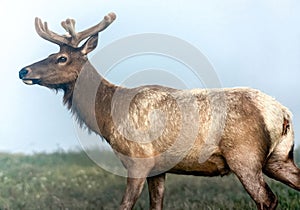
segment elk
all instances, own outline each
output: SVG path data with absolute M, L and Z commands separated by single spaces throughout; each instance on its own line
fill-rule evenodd
M 78 122 L 105 139 L 111 146 L 128 172 L 126 190 L 119 209 L 132 209 L 140 194 L 146 180 L 148 184 L 151 209 L 163 209 L 164 186 L 166 173 L 203 176 L 222 176 L 232 173 L 236 175 L 259 209 L 275 209 L 279 202 L 265 181 L 263 174 L 287 185 L 300 192 L 300 170 L 293 161 L 294 133 L 290 111 L 271 97 L 257 90 L 249 88 L 230 88 L 182 90 L 156 85 L 150 85 L 128 88 L 112 84 L 100 75 L 87 58 L 87 54 L 96 48 L 98 41 L 98 34 L 110 25 L 116 18 L 115 13 L 108 13 L 100 23 L 81 32 L 75 32 L 75 22 L 72 18 L 62 22 L 63 28 L 67 31 L 67 35 L 59 35 L 49 30 L 47 23 L 43 23 L 39 18 L 35 18 L 35 26 L 37 33 L 43 38 L 60 46 L 60 51 L 45 59 L 25 67 L 19 71 L 19 78 L 28 85 L 36 84 L 64 92 L 63 101 L 66 105 L 77 118 Z

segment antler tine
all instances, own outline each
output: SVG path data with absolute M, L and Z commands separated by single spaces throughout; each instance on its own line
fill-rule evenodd
M 42 20 L 39 18 L 35 18 L 35 27 L 36 31 L 39 35 L 40 37 L 44 38 L 44 39 L 56 44 L 60 45 L 67 44 L 69 42 L 67 38 L 63 36 L 61 36 L 53 32 L 48 29 L 48 25 L 47 22 L 42 23 Z
M 77 38 L 76 43 L 77 45 L 83 40 L 90 36 L 102 31 L 108 27 L 116 18 L 116 14 L 114 13 L 108 13 L 110 14 L 106 15 L 102 21 L 96 25 L 92 27 L 81 32 L 77 33 Z
M 62 21 L 61 26 L 62 24 L 62 27 L 72 36 L 70 37 L 76 38 L 77 36 L 76 32 L 75 31 L 75 20 L 73 19 L 67 19 L 66 21 Z

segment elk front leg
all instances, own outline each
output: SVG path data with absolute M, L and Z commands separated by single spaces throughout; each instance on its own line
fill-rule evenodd
M 154 160 L 150 158 L 148 159 L 132 159 L 128 158 L 123 160 L 126 166 L 127 164 L 128 174 L 126 190 L 121 203 L 120 210 L 128 210 L 132 209 L 137 200 L 141 193 L 146 179 L 154 165 Z
M 150 209 L 153 210 L 159 210 L 163 209 L 163 205 L 164 189 L 165 177 L 165 173 L 155 176 L 147 178 L 149 194 L 150 198 Z
M 142 191 L 146 178 L 134 178 L 128 177 L 127 179 L 127 183 L 126 190 L 121 203 L 120 210 L 131 210 L 136 202 Z

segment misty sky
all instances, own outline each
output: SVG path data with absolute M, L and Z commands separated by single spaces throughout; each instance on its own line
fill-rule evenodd
M 61 1 L 56 0 L 48 1 L 32 1 L 2 0 L 0 9 L 1 43 L 1 58 L 2 64 L 0 82 L 1 87 L 0 96 L 1 100 L 0 119 L 0 151 L 19 152 L 30 152 L 53 151 L 59 149 L 81 148 L 72 117 L 62 103 L 62 94 L 37 86 L 27 86 L 18 79 L 18 71 L 23 67 L 44 58 L 58 50 L 57 46 L 44 40 L 37 35 L 34 28 L 34 17 L 39 17 L 48 22 L 51 29 L 59 33 L 65 33 L 60 25 L 61 21 L 69 17 L 76 19 L 77 30 L 82 30 L 97 23 L 109 12 L 114 11 L 117 15 L 117 20 L 106 30 L 101 35 L 98 50 L 117 40 L 131 35 L 145 33 L 161 33 L 177 37 L 188 42 L 197 48 L 207 57 L 214 67 L 223 87 L 247 86 L 259 89 L 277 99 L 293 112 L 296 137 L 296 142 L 300 143 L 300 81 L 300 2 L 296 0 L 214 0 L 210 1 L 194 0 L 185 1 L 181 0 L 153 0 L 145 1 L 137 0 L 115 1 L 100 0 L 78 1 Z M 133 62 L 129 62 L 122 73 L 115 72 L 109 75 L 109 81 L 116 83 L 123 81 L 123 76 L 133 74 L 128 68 L 137 68 Z M 184 83 L 187 79 L 183 70 L 176 73 L 176 77 Z M 143 68 L 153 68 L 150 62 L 145 61 Z M 159 68 L 159 61 L 154 68 Z

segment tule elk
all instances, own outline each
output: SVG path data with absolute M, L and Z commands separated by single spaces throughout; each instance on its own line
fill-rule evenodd
M 36 84 L 64 92 L 63 101 L 76 117 L 79 123 L 104 138 L 111 146 L 127 170 L 128 174 L 126 191 L 121 202 L 120 209 L 132 209 L 142 190 L 146 179 L 148 184 L 151 209 L 162 209 L 163 205 L 165 174 L 169 173 L 204 176 L 222 176 L 231 173 L 235 174 L 256 204 L 258 209 L 275 209 L 278 203 L 277 199 L 265 181 L 263 175 L 264 174 L 293 188 L 300 191 L 300 171 L 296 166 L 293 159 L 294 133 L 290 111 L 271 97 L 257 90 L 246 88 L 207 89 L 179 90 L 157 85 L 151 85 L 129 88 L 114 85 L 101 76 L 88 60 L 87 54 L 96 48 L 98 41 L 98 33 L 108 27 L 116 18 L 115 13 L 110 13 L 98 24 L 81 32 L 75 32 L 75 21 L 71 19 L 62 22 L 62 26 L 67 31 L 67 35 L 59 35 L 49 30 L 47 23 L 43 23 L 38 17 L 35 21 L 36 32 L 43 38 L 60 46 L 60 51 L 43 60 L 23 68 L 19 72 L 19 78 L 26 84 L 31 85 Z M 85 43 L 79 43 L 86 39 Z

